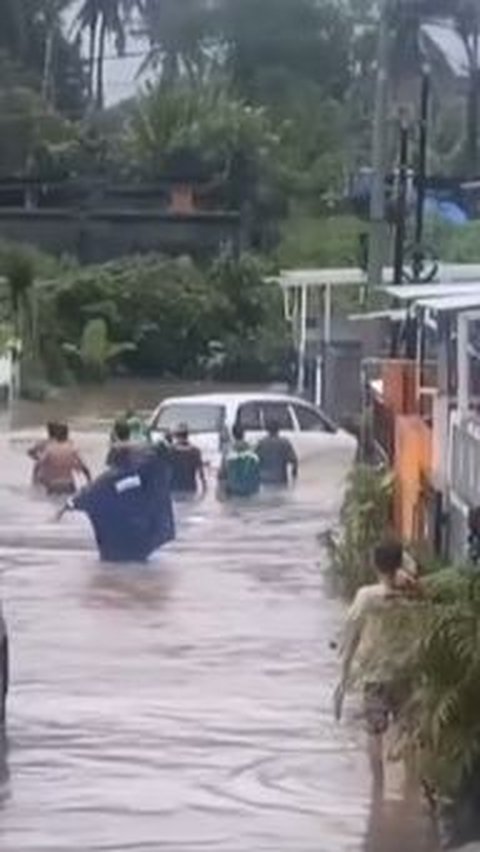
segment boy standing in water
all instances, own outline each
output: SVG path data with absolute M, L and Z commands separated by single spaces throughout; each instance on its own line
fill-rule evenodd
M 34 462 L 32 477 L 32 481 L 34 485 L 41 485 L 42 483 L 39 473 L 39 463 L 42 456 L 45 453 L 50 442 L 54 441 L 56 437 L 56 431 L 59 424 L 55 421 L 50 421 L 46 424 L 47 433 L 46 437 L 35 444 L 28 450 L 28 455 Z
M 76 491 L 75 474 L 80 474 L 84 476 L 87 482 L 91 482 L 91 475 L 89 469 L 79 454 L 69 436 L 69 430 L 67 424 L 57 424 L 54 439 L 48 443 L 38 462 L 38 474 L 49 495 L 65 495 L 72 494 Z
M 373 777 L 377 789 L 382 789 L 384 780 L 384 736 L 392 719 L 398 717 L 405 695 L 396 673 L 396 653 L 385 627 L 389 608 L 396 605 L 418 587 L 416 579 L 402 569 L 403 549 L 399 542 L 392 540 L 380 544 L 375 551 L 375 565 L 377 573 L 377 582 L 360 588 L 348 613 L 342 652 L 342 676 L 335 693 L 335 713 L 337 720 L 341 719 L 345 694 L 350 682 L 354 661 L 358 668 L 358 679 L 363 682 L 364 698 L 364 708 L 368 737 L 368 749 Z

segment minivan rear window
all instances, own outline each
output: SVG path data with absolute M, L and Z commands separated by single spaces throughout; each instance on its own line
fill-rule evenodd
M 159 431 L 175 431 L 180 424 L 186 424 L 192 434 L 211 433 L 209 432 L 219 433 L 224 425 L 225 409 L 223 405 L 191 402 L 193 403 L 173 403 L 162 406 L 153 424 L 153 428 Z

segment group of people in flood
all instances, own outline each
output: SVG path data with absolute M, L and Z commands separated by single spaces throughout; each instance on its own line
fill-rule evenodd
M 140 418 L 129 412 L 114 424 L 105 461 L 105 471 L 94 480 L 88 467 L 69 435 L 68 425 L 57 422 L 47 423 L 47 436 L 28 451 L 33 463 L 33 482 L 48 494 L 67 498 L 58 517 L 70 511 L 86 512 L 92 524 L 101 558 L 109 562 L 142 561 L 175 535 L 172 499 L 186 499 L 205 494 L 208 487 L 205 462 L 200 450 L 190 436 L 188 424 L 180 423 L 173 433 L 166 433 L 160 441 L 153 443 Z M 375 782 L 382 787 L 384 770 L 384 736 L 392 719 L 396 718 L 402 700 L 382 630 L 382 621 L 386 612 L 404 598 L 419 593 L 418 578 L 404 570 L 402 545 L 393 540 L 386 540 L 375 551 L 376 582 L 360 589 L 349 611 L 344 634 L 341 677 L 335 695 L 335 713 L 338 720 L 342 717 L 345 694 L 352 682 L 360 680 L 364 693 L 364 709 L 369 739 L 369 753 Z M 266 433 L 254 446 L 249 442 L 240 423 L 236 423 L 222 455 L 217 475 L 218 497 L 222 499 L 255 497 L 262 487 L 285 488 L 298 478 L 299 463 L 292 443 L 281 434 L 279 424 L 273 420 L 267 424 Z M 379 648 L 386 650 L 375 668 L 371 665 Z M 85 479 L 86 487 L 77 490 L 78 479 Z M 0 641 L 6 641 L 6 633 L 0 631 Z M 4 684 L 9 675 L 4 671 Z
M 46 436 L 28 451 L 33 463 L 33 483 L 48 495 L 68 499 L 59 514 L 59 519 L 69 510 L 85 511 L 92 523 L 101 557 L 109 561 L 143 560 L 164 543 L 174 537 L 172 499 L 186 499 L 205 494 L 207 490 L 206 466 L 200 450 L 191 440 L 187 424 L 179 424 L 173 434 L 168 433 L 158 442 L 152 443 L 141 419 L 130 413 L 116 422 L 111 435 L 103 473 L 93 480 L 88 466 L 70 437 L 68 425 L 61 422 L 48 422 Z M 298 476 L 298 462 L 292 443 L 281 435 L 278 423 L 271 421 L 266 434 L 254 448 L 246 440 L 244 431 L 238 423 L 234 428 L 231 440 L 223 453 L 218 473 L 218 494 L 221 499 L 254 497 L 262 486 L 285 487 Z M 77 485 L 83 479 L 86 486 L 79 491 Z
M 174 434 L 166 433 L 161 441 L 153 443 L 141 419 L 132 412 L 128 413 L 114 424 L 105 461 L 105 470 L 95 479 L 71 437 L 67 423 L 56 421 L 47 423 L 45 438 L 34 444 L 27 452 L 33 463 L 32 481 L 34 486 L 44 490 L 45 494 L 63 501 L 57 516 L 59 521 L 68 511 L 85 512 L 91 523 L 101 559 L 106 562 L 144 562 L 156 550 L 176 536 L 172 498 L 185 499 L 207 492 L 206 465 L 199 448 L 190 440 L 188 424 L 179 424 Z M 266 435 L 253 447 L 249 443 L 240 424 L 235 425 L 229 442 L 223 453 L 217 479 L 219 498 L 249 498 L 257 494 L 262 486 L 284 488 L 298 477 L 298 462 L 292 443 L 280 434 L 279 424 L 273 420 L 267 425 Z M 0 728 L 4 725 L 9 674 L 8 635 L 0 607 Z
M 280 429 L 277 421 L 272 420 L 267 425 L 267 433 L 254 448 L 246 441 L 244 429 L 238 424 L 233 427 L 232 444 L 223 457 L 218 476 L 219 490 L 224 497 L 249 497 L 259 492 L 261 486 L 286 487 L 298 477 L 298 460 L 292 444 L 288 439 L 280 435 Z

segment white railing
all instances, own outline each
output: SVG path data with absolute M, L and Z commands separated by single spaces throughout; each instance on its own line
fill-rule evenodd
M 475 416 L 459 417 L 458 413 L 453 413 L 451 423 L 449 463 L 449 479 L 450 489 L 456 499 L 473 508 L 480 505 L 480 418 Z

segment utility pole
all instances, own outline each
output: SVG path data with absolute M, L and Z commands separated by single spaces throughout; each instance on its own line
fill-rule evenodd
M 370 289 L 382 283 L 383 275 L 383 269 L 386 257 L 386 245 L 387 239 L 385 215 L 385 192 L 388 110 L 388 72 L 389 50 L 389 12 L 390 0 L 381 0 L 377 54 L 377 72 L 375 96 L 375 108 L 373 126 L 372 151 L 372 167 L 373 171 L 370 207 L 370 218 L 368 264 L 368 285 Z
M 428 140 L 428 127 L 430 92 L 430 68 L 425 64 L 422 70 L 421 101 L 419 149 L 418 167 L 416 179 L 416 203 L 414 248 L 412 265 L 414 282 L 422 281 L 422 276 L 425 258 L 423 245 L 424 227 L 424 211 L 426 191 Z
M 405 246 L 407 219 L 407 203 L 409 160 L 409 128 L 405 116 L 401 116 L 400 121 L 400 147 L 398 177 L 398 185 L 395 220 L 396 218 L 394 253 L 394 284 L 399 285 L 403 284 L 404 276 Z

